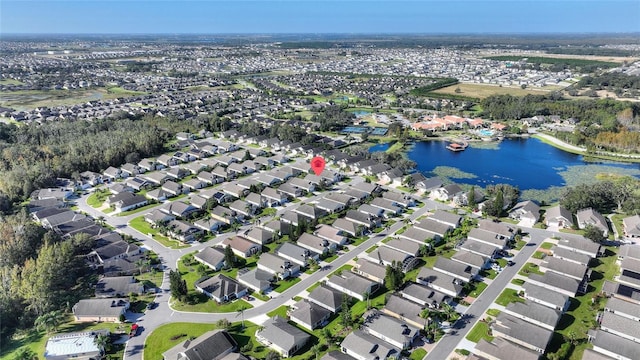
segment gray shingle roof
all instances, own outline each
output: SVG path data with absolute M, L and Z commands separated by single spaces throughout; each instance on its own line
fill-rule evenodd
M 276 315 L 275 317 L 271 318 L 264 323 L 264 329 L 255 334 L 283 349 L 290 349 L 300 340 L 308 341 L 310 339 L 310 335 L 292 325 L 288 324 L 286 320 Z
M 553 331 L 532 324 L 503 312 L 498 315 L 495 322 L 492 326 L 493 331 L 501 333 L 531 345 L 540 349 L 545 349 L 552 336 Z
M 535 320 L 550 326 L 553 327 L 557 324 L 562 314 L 561 312 L 533 302 L 512 302 L 507 305 L 506 310 L 509 312 L 520 315 L 530 319 Z
M 475 348 L 478 351 L 498 359 L 507 359 L 530 360 L 538 360 L 540 356 L 540 353 L 534 351 L 523 347 L 500 337 L 496 337 L 492 342 L 487 342 L 486 340 L 482 339 L 478 342 Z
M 635 359 L 640 352 L 640 343 L 635 342 L 615 335 L 602 330 L 597 330 L 595 333 L 595 337 L 592 342 L 594 347 L 598 347 L 623 356 L 630 359 Z

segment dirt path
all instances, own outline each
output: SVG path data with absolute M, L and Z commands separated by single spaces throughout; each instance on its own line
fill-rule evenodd
M 561 147 L 569 149 L 573 151 L 580 152 L 586 152 L 586 150 L 587 149 L 576 146 L 570 144 L 549 135 L 541 133 L 537 133 L 538 136 Z

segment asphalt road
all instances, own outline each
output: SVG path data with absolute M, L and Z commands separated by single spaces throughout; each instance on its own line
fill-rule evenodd
M 541 243 L 546 239 L 556 234 L 547 230 L 532 228 L 523 228 L 523 231 L 529 232 L 529 237 L 524 239 L 527 243 L 513 259 L 515 265 L 505 267 L 497 277 L 493 281 L 468 308 L 462 319 L 455 323 L 456 335 L 445 335 L 425 357 L 424 360 L 440 360 L 445 359 L 457 348 L 460 341 L 464 339 L 473 327 L 484 313 L 501 293 L 538 248 Z M 570 234 L 562 233 L 563 238 L 569 238 L 575 236 Z

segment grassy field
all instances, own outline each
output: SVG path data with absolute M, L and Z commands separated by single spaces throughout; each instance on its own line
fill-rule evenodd
M 543 274 L 539 269 L 538 265 L 531 263 L 526 263 L 523 267 L 519 272 L 520 275 L 528 277 L 530 273 L 538 274 L 542 275 Z
M 547 250 L 550 250 L 554 245 L 553 243 L 547 242 L 543 242 L 540 246 L 540 248 Z
M 593 65 L 607 68 L 619 66 L 619 62 L 614 62 L 597 60 L 580 58 L 570 58 L 548 57 L 527 56 L 509 55 L 502 55 L 500 56 L 496 56 L 486 57 L 489 59 L 504 61 L 519 61 L 526 57 L 526 63 L 555 64 L 566 64 L 575 67 L 579 67 Z
M 17 80 L 13 79 L 3 79 L 1 80 L 0 81 L 0 85 L 22 85 L 23 83 Z
M 161 326 L 152 332 L 147 338 L 145 343 L 144 360 L 163 360 L 162 353 L 192 337 L 197 337 L 208 331 L 216 329 L 214 324 L 177 323 L 172 323 Z M 171 339 L 175 337 L 175 341 Z M 186 336 L 179 336 L 183 334 Z
M 477 298 L 487 287 L 488 285 L 484 282 L 477 282 L 474 290 L 472 291 L 468 294 L 469 296 Z
M 453 95 L 458 95 L 483 99 L 493 95 L 505 95 L 507 94 L 515 96 L 522 96 L 530 94 L 539 95 L 545 94 L 554 90 L 558 90 L 558 88 L 549 86 L 542 89 L 522 89 L 519 87 L 501 87 L 496 85 L 480 84 L 469 84 L 461 83 L 459 84 L 453 85 L 433 91 L 435 93 L 439 93 Z M 456 89 L 460 89 L 460 92 L 456 92 Z
M 302 280 L 298 277 L 294 278 L 292 278 L 284 280 L 280 280 L 277 284 L 278 284 L 274 289 L 275 292 L 281 293 L 285 291 L 292 286 L 301 281 Z
M 266 314 L 269 317 L 273 317 L 277 315 L 283 318 L 285 318 L 287 317 L 287 313 L 288 307 L 285 305 L 283 305 Z
M 134 95 L 137 93 L 127 92 L 125 89 L 112 91 L 105 89 L 83 89 L 81 90 L 30 90 L 3 92 L 0 96 L 0 106 L 12 107 L 18 110 L 25 110 L 43 106 L 52 107 L 58 106 L 79 104 L 94 100 L 104 100 L 118 98 Z

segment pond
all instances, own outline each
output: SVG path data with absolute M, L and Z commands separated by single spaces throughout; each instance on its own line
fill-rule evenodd
M 370 147 L 368 152 L 372 152 L 385 151 L 390 148 L 391 144 L 392 143 L 382 143 Z
M 517 186 L 521 189 L 543 189 L 574 184 L 567 184 L 567 174 L 573 169 L 573 174 L 594 177 L 598 172 L 632 175 L 640 178 L 640 164 L 605 161 L 587 162 L 582 155 L 571 154 L 546 144 L 537 139 L 506 139 L 492 146 L 474 147 L 472 143 L 465 151 L 453 152 L 445 148 L 447 142 L 439 141 L 426 141 L 416 142 L 408 152 L 408 157 L 417 163 L 417 169 L 429 176 L 439 167 L 450 167 L 460 171 L 450 171 L 450 179 L 458 183 L 476 185 L 484 187 L 491 184 L 506 183 Z

